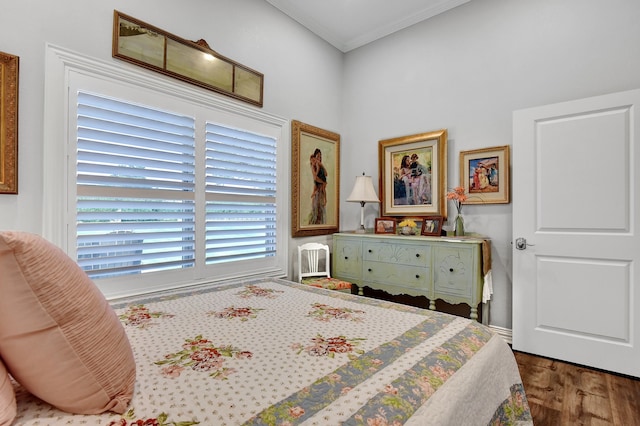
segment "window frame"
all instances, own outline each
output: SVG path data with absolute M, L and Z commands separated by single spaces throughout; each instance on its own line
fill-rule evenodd
M 178 271 L 173 271 L 136 275 L 136 280 L 114 279 L 106 278 L 95 282 L 108 299 L 150 292 L 259 275 L 282 277 L 287 276 L 288 254 L 288 213 L 289 209 L 287 177 L 290 173 L 288 148 L 289 128 L 287 120 L 257 109 L 224 99 L 210 92 L 180 84 L 148 72 L 105 62 L 48 44 L 46 48 L 45 83 L 43 173 L 43 236 L 60 247 L 72 258 L 76 258 L 75 221 L 75 209 L 71 208 L 75 202 L 75 130 L 73 126 L 75 110 L 74 90 L 83 85 L 96 85 L 84 90 L 92 91 L 92 87 L 105 86 L 120 87 L 124 92 L 139 91 L 153 101 L 148 105 L 162 108 L 157 99 L 164 99 L 169 103 L 177 100 L 192 107 L 195 116 L 205 110 L 216 116 L 207 118 L 222 125 L 272 136 L 277 139 L 277 190 L 276 203 L 279 213 L 277 223 L 277 253 L 272 259 L 262 262 L 250 261 L 251 268 L 243 261 L 201 266 L 193 277 L 187 278 Z M 196 143 L 196 167 L 203 167 L 204 144 Z M 204 141 L 204 126 L 196 126 L 196 139 Z M 196 191 L 196 203 L 204 201 L 204 191 Z M 196 240 L 196 250 L 204 250 L 204 239 Z M 198 209 L 196 220 L 204 221 L 204 209 Z M 117 93 L 101 93 L 107 96 L 119 97 Z M 198 115 L 197 120 L 204 120 Z

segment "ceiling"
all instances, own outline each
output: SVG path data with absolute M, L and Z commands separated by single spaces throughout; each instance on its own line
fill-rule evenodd
M 290 0 L 265 0 L 343 52 L 347 52 L 412 25 L 437 15 L 471 0 Z

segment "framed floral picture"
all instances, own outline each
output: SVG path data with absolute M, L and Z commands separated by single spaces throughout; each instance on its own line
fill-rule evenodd
M 463 204 L 497 204 L 510 202 L 510 150 L 508 145 L 473 150 L 461 151 L 459 160 L 460 164 L 460 185 L 468 195 Z
M 292 200 L 292 237 L 298 237 L 336 233 L 339 228 L 339 206 L 340 184 L 339 166 L 340 152 L 340 135 L 293 119 L 292 124 Z
M 420 235 L 421 230 L 423 225 L 423 217 L 407 217 L 398 220 L 397 229 L 397 235 L 406 235 L 410 236 L 415 235 Z
M 382 216 L 413 216 L 440 215 L 446 218 L 447 212 L 447 205 L 445 197 L 447 170 L 447 130 L 443 129 L 424 133 L 379 141 L 379 167 L 381 207 Z

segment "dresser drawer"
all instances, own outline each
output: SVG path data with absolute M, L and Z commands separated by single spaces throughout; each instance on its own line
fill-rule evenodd
M 360 280 L 362 276 L 362 257 L 361 253 L 362 243 L 360 240 L 354 240 L 339 238 L 334 238 L 333 257 L 333 276 L 348 279 L 353 279 Z
M 400 244 L 373 242 L 363 242 L 363 260 L 368 261 L 375 261 L 412 266 L 428 266 L 430 262 L 430 246 L 417 244 Z
M 426 292 L 429 288 L 431 282 L 430 269 L 426 267 L 409 266 L 393 263 L 369 261 L 365 260 L 363 263 L 363 280 L 366 282 L 405 287 L 424 290 Z
M 473 247 L 438 247 L 435 252 L 434 261 L 434 289 L 436 293 L 436 297 L 440 295 L 449 295 L 462 297 L 471 299 L 473 297 L 474 283 L 474 279 L 476 271 L 475 265 L 473 261 L 474 251 Z

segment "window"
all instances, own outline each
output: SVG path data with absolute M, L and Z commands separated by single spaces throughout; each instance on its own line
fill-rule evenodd
M 206 226 L 207 230 L 206 243 L 206 263 L 216 263 L 255 259 L 274 255 L 276 250 L 276 152 L 275 140 L 270 138 L 207 123 L 206 128 Z
M 253 275 L 285 276 L 287 260 L 287 216 L 279 213 L 288 209 L 288 190 L 280 188 L 278 176 L 287 172 L 282 149 L 284 120 L 246 106 L 219 99 L 217 95 L 118 68 L 111 64 L 102 64 L 49 46 L 48 76 L 44 86 L 67 85 L 62 103 L 67 105 L 66 112 L 51 101 L 45 107 L 45 126 L 62 118 L 67 122 L 64 138 L 45 140 L 45 237 L 67 250 L 109 298 Z M 57 235 L 56 221 L 58 216 L 64 223 L 67 233 Z M 45 131 L 45 136 L 63 129 L 52 123 Z M 62 180 L 67 180 L 66 191 L 58 189 Z
M 92 279 L 193 267 L 195 260 L 195 122 L 194 118 L 175 114 L 79 91 L 77 98 L 77 129 L 76 184 L 77 190 L 76 225 L 77 255 L 78 263 Z

